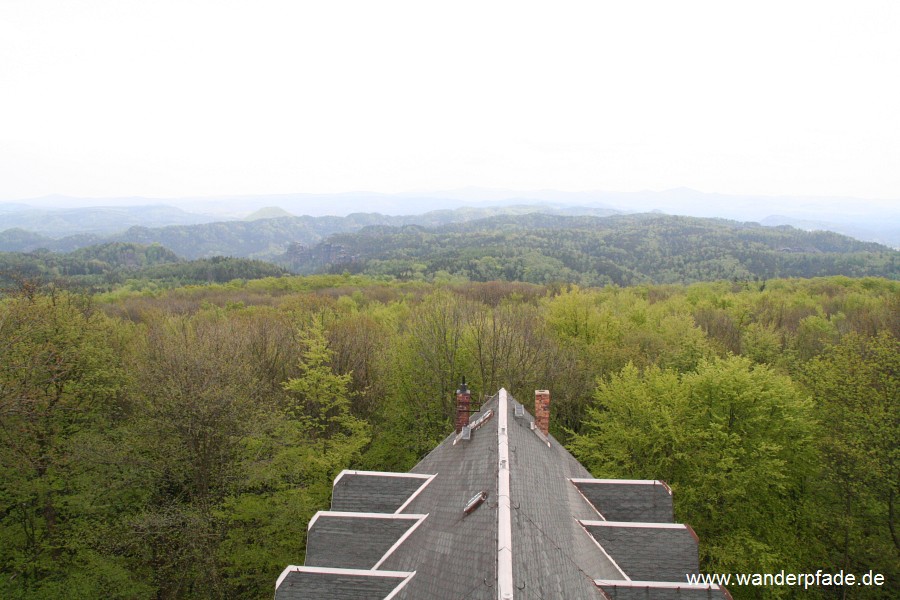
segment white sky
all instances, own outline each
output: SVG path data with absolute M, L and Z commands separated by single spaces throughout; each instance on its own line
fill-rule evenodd
M 78 196 L 173 196 L 365 190 L 387 192 L 479 186 L 519 189 L 604 190 L 624 191 L 684 187 L 723 193 L 835 195 L 900 199 L 900 3 L 894 0 L 610 1 L 565 2 L 266 0 L 0 0 L 0 201 L 57 193 Z

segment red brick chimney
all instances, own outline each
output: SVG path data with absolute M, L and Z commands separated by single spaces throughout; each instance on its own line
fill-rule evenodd
M 471 399 L 471 394 L 466 385 L 464 377 L 459 388 L 456 392 L 457 409 L 456 418 L 456 434 L 460 433 L 463 427 L 468 426 L 469 422 Z
M 549 435 L 550 399 L 550 392 L 547 390 L 535 390 L 535 407 L 534 411 L 535 423 L 535 427 L 541 431 L 545 435 Z

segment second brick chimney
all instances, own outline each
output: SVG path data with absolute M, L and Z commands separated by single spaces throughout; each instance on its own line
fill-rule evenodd
M 535 407 L 534 411 L 535 423 L 535 427 L 541 431 L 545 435 L 549 435 L 550 401 L 550 392 L 547 390 L 535 390 Z
M 457 407 L 456 420 L 456 433 L 459 434 L 464 426 L 468 426 L 469 420 L 471 401 L 471 394 L 463 377 L 462 382 L 456 392 Z

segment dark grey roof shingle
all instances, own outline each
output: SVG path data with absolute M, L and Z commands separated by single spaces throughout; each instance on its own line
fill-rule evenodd
M 383 568 L 417 573 L 398 595 L 399 599 L 441 598 L 496 599 L 497 473 L 497 445 L 496 426 L 492 420 L 473 433 L 471 439 L 454 444 L 455 434 L 449 436 L 413 469 L 413 473 L 436 474 L 433 480 L 402 512 L 429 514 L 416 532 L 415 539 L 408 540 L 384 563 Z M 467 516 L 463 511 L 466 503 L 482 490 L 488 493 L 487 500 Z M 484 411 L 496 406 L 496 398 L 482 407 Z
M 581 479 L 573 482 L 586 499 L 592 504 L 605 520 L 614 521 L 655 522 L 673 522 L 673 506 L 671 490 L 664 483 L 656 481 L 613 480 Z
M 619 522 L 594 521 L 582 523 L 586 529 L 597 541 L 626 574 L 633 580 L 652 581 L 685 581 L 685 575 L 699 573 L 697 540 L 693 531 L 684 525 L 672 524 L 642 524 Z
M 359 569 L 372 569 L 399 539 L 421 521 L 421 515 L 416 518 L 398 515 L 373 515 L 369 513 L 342 513 L 320 512 L 315 517 L 309 528 L 307 535 L 306 565 L 311 566 Z
M 357 570 L 334 569 L 327 572 L 320 570 L 307 570 L 301 566 L 298 570 L 293 570 L 289 567 L 276 591 L 275 600 L 382 600 L 406 580 L 409 574 L 390 574 L 375 572 L 364 573 Z
M 718 585 L 689 585 L 685 583 L 675 582 L 660 584 L 649 582 L 598 581 L 597 585 L 603 592 L 606 600 L 698 600 L 725 599 L 730 600 L 730 595 L 726 593 Z
M 337 478 L 333 487 L 331 511 L 392 513 L 399 509 L 418 489 L 427 484 L 428 479 L 417 475 L 392 473 L 378 473 L 355 471 L 344 471 Z
M 568 479 L 591 476 L 575 458 L 551 437 L 549 446 L 531 428 L 531 419 L 527 413 L 516 419 L 511 409 L 509 419 L 509 431 L 512 511 L 513 525 L 513 579 L 517 588 L 523 587 L 539 598 L 601 598 L 593 579 L 621 577 L 620 572 L 606 559 L 580 525 L 578 519 L 596 520 L 599 516 L 581 496 Z

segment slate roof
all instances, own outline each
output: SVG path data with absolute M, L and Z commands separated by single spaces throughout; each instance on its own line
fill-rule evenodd
M 351 568 L 352 569 L 374 569 L 379 567 L 383 558 L 399 542 L 421 524 L 427 515 L 402 515 L 382 513 L 328 512 L 318 512 L 308 527 L 306 566 Z
M 431 476 L 416 474 L 403 474 L 376 472 L 345 472 L 338 476 L 334 482 L 331 509 L 333 511 L 382 512 L 393 513 L 400 509 L 414 493 L 429 482 Z
M 534 428 L 534 418 L 503 389 L 470 418 L 473 426 L 468 438 L 452 433 L 408 473 L 343 472 L 335 479 L 331 510 L 318 513 L 310 522 L 305 566 L 288 566 L 276 583 L 276 600 L 300 598 L 345 599 L 604 599 L 729 598 L 726 590 L 713 585 L 687 585 L 685 575 L 698 572 L 697 539 L 688 526 L 672 523 L 672 492 L 660 481 L 594 480 L 586 469 L 552 438 Z

